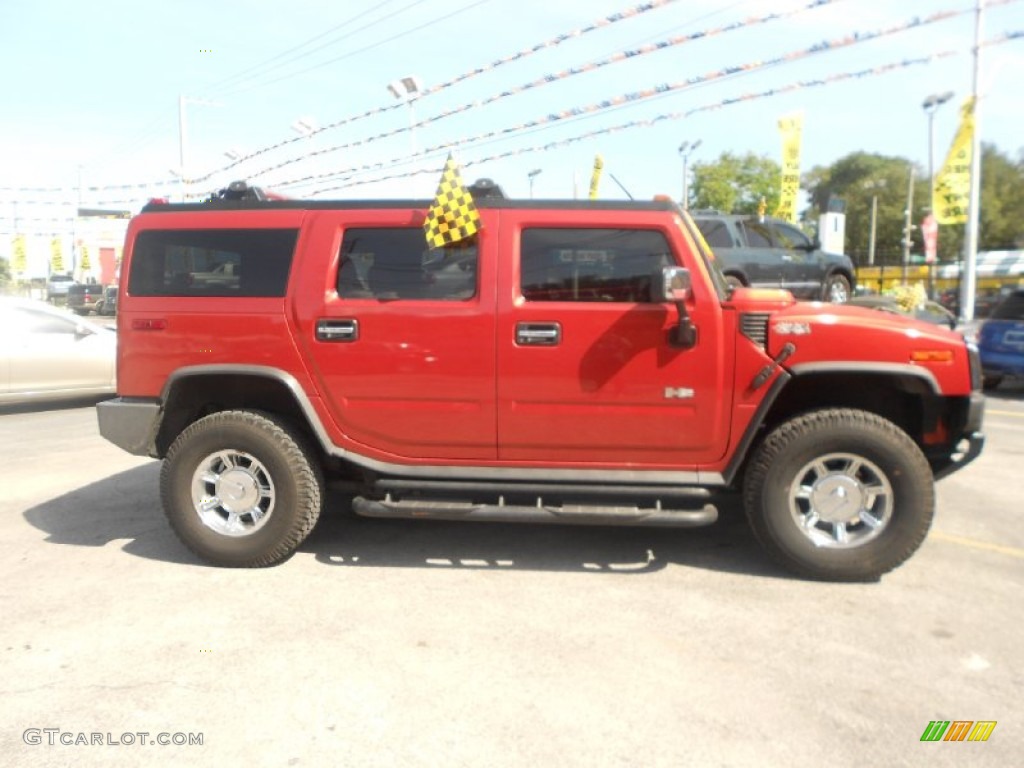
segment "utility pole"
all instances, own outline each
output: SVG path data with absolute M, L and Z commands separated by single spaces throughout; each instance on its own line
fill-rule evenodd
M 960 299 L 961 319 L 968 322 L 974 319 L 976 284 L 976 263 L 978 243 L 978 231 L 980 219 L 980 178 L 981 168 L 979 83 L 981 62 L 980 55 L 982 28 L 982 13 L 983 5 L 981 0 L 976 0 L 975 15 L 975 42 L 973 51 L 974 61 L 972 86 L 973 104 L 973 125 L 968 218 L 965 235 L 963 269 L 961 273 L 961 294 Z
M 912 238 L 913 223 L 912 222 L 913 194 L 915 175 L 914 167 L 911 165 L 909 171 L 909 177 L 907 201 L 907 207 L 905 213 L 905 222 L 903 244 L 902 273 L 902 281 L 905 286 L 908 276 L 908 268 Z
M 870 222 L 870 234 L 868 260 L 869 266 L 873 266 L 875 262 L 877 221 L 877 195 L 872 195 L 871 213 Z

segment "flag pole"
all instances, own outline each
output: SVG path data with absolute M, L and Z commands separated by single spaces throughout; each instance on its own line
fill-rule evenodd
M 980 114 L 980 103 L 979 86 L 981 62 L 980 58 L 983 0 L 976 0 L 975 15 L 975 39 L 973 51 L 974 59 L 972 88 L 974 119 L 972 142 L 968 219 L 964 245 L 964 266 L 962 273 L 960 304 L 962 320 L 968 322 L 974 319 L 976 284 L 976 266 L 980 217 L 980 195 L 981 151 L 979 122 Z

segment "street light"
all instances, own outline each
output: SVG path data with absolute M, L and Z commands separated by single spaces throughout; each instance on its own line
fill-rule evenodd
M 529 185 L 530 191 L 530 198 L 533 199 L 534 178 L 542 172 L 542 169 L 538 168 L 532 170 L 528 172 Z
M 388 84 L 387 88 L 394 98 L 405 101 L 409 109 L 410 131 L 412 153 L 416 154 L 415 127 L 415 121 L 413 103 L 422 91 L 422 81 L 416 76 L 407 76 L 394 81 Z
M 186 148 L 187 144 L 186 119 L 186 104 L 190 104 L 206 106 L 222 106 L 216 102 L 179 95 L 179 173 L 182 184 L 182 199 L 184 203 L 188 195 L 187 189 L 188 169 Z
M 699 139 L 692 143 L 685 141 L 680 145 L 678 150 L 683 162 L 682 191 L 682 206 L 684 210 L 688 210 L 688 156 L 701 145 L 702 141 Z

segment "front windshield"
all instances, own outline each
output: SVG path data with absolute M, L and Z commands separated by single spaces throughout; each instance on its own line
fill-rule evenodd
M 696 244 L 699 254 L 705 265 L 708 273 L 711 277 L 720 300 L 726 300 L 729 296 L 731 290 L 719 263 L 715 257 L 714 253 L 707 243 L 698 227 L 694 223 L 691 217 L 680 209 L 681 216 L 679 218 L 682 230 L 690 235 L 691 240 Z

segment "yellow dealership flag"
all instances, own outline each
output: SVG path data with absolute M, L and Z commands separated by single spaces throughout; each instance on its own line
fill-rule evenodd
M 470 193 L 464 186 L 457 166 L 452 155 L 448 155 L 441 180 L 424 224 L 424 229 L 428 247 L 436 248 L 468 238 L 475 234 L 480 228 L 480 216 Z
M 603 168 L 603 157 L 599 154 L 595 156 L 589 191 L 589 199 L 596 199 L 598 195 L 598 187 Z
M 83 244 L 80 247 L 80 269 L 87 271 L 91 269 L 91 263 L 87 246 Z
M 51 273 L 65 273 L 63 261 L 62 248 L 62 243 L 60 237 L 54 237 L 51 242 Z
M 25 235 L 15 235 L 12 241 L 12 268 L 15 273 L 25 273 L 27 266 L 27 259 Z
M 971 96 L 961 108 L 961 121 L 946 159 L 935 178 L 932 193 L 932 207 L 934 215 L 939 224 L 955 224 L 967 222 L 970 193 L 970 171 L 972 159 L 974 124 L 974 100 Z
M 800 165 L 803 113 L 799 112 L 779 119 L 778 124 L 782 139 L 782 170 L 780 198 L 775 214 L 778 218 L 795 223 L 797 219 L 797 202 L 800 180 Z

